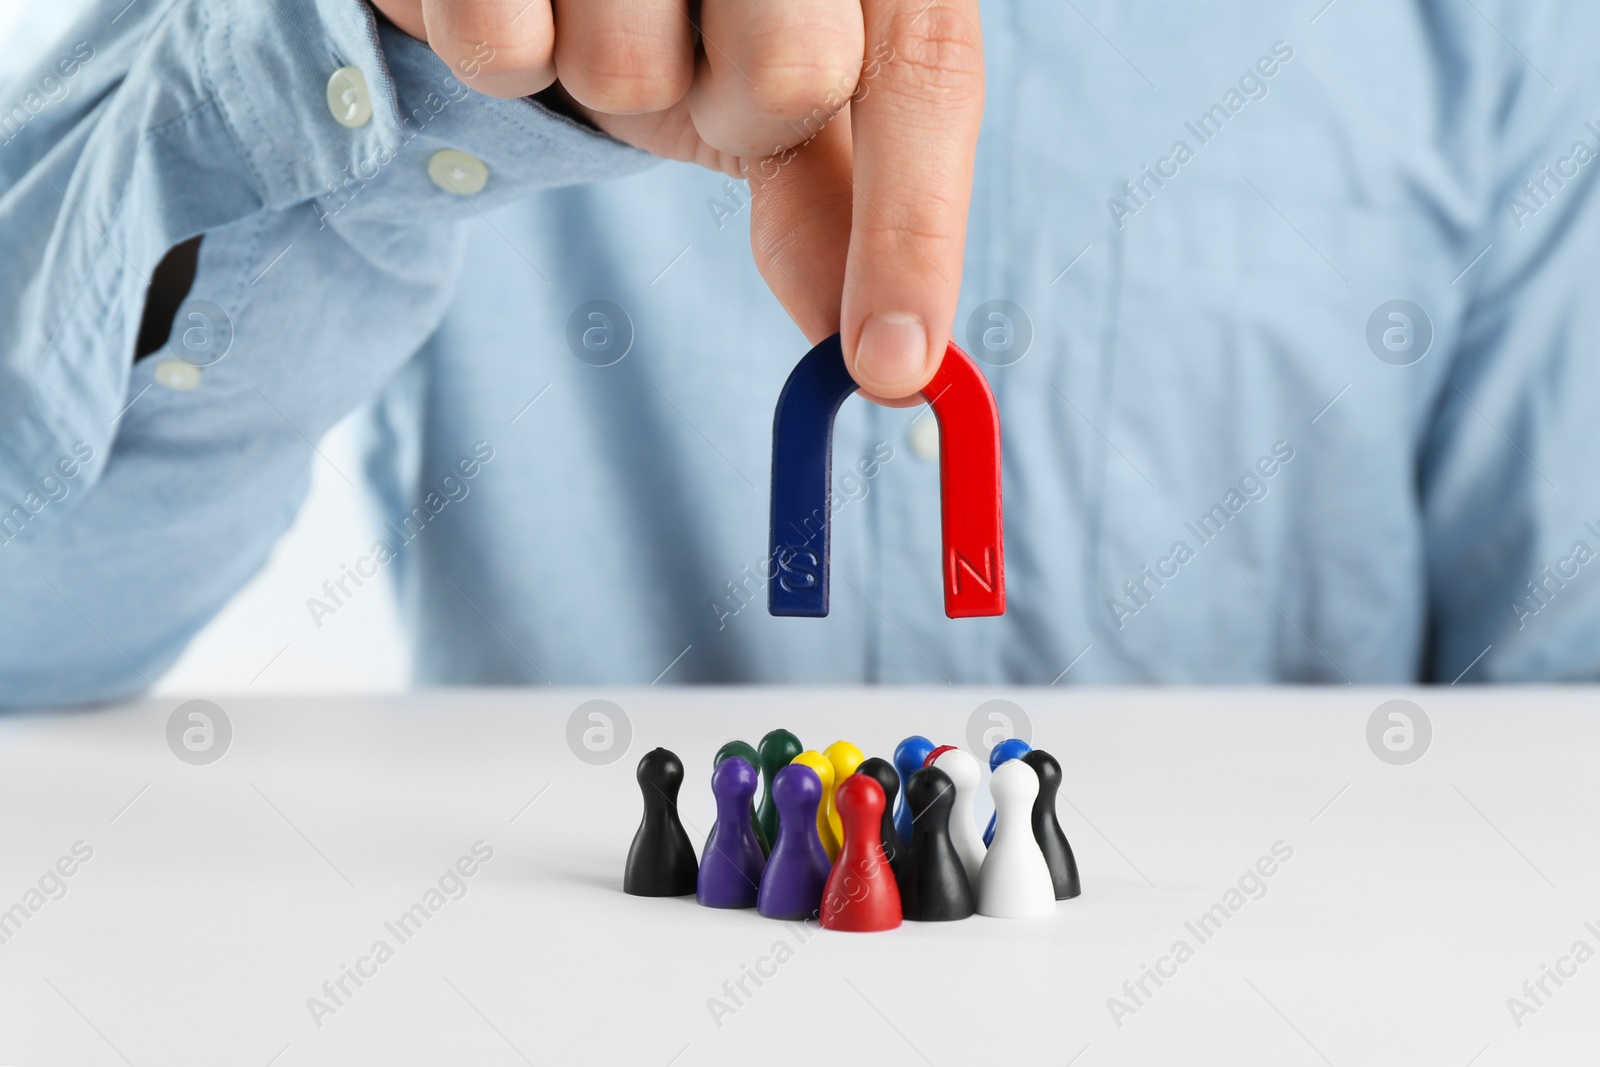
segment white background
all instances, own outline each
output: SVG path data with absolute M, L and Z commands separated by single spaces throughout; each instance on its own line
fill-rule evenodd
M 95 849 L 61 898 L 44 903 L 0 949 L 0 1064 L 88 1067 L 408 1067 L 600 1064 L 654 1067 L 871 1065 L 918 1067 L 1562 1067 L 1600 1063 L 1600 957 L 1584 963 L 1529 1016 L 1514 1019 L 1506 1002 L 1583 940 L 1600 945 L 1600 883 L 1597 689 L 1590 687 L 1163 689 L 766 688 L 576 689 L 540 686 L 369 697 L 226 699 L 232 739 L 219 761 L 195 767 L 168 750 L 171 699 L 89 713 L 0 716 L 0 812 L 9 812 L 0 859 L 0 909 L 11 907 L 76 840 Z M 910 923 L 878 935 L 793 930 L 756 914 L 623 895 L 620 882 L 642 806 L 633 768 L 657 744 L 679 753 L 686 771 L 679 809 L 698 851 L 715 815 L 708 779 L 717 746 L 783 725 L 816 749 L 841 736 L 882 757 L 909 733 L 958 742 L 980 702 L 1003 695 L 1028 711 L 1032 741 L 1063 764 L 1058 811 L 1079 863 L 1084 893 L 1043 919 Z M 1367 745 L 1369 716 L 1396 696 L 1424 705 L 1433 736 L 1422 758 L 1404 767 L 1381 761 Z M 403 946 L 386 929 L 480 839 L 493 858 Z M 306 1001 L 381 938 L 398 952 L 319 1028 Z M 579 703 L 598 696 L 617 702 L 612 762 L 593 766 L 568 739 Z M 1281 841 L 1294 855 L 1244 897 L 1204 943 L 1187 929 Z M 707 1006 L 783 938 L 794 953 L 727 1018 Z M 1107 1005 L 1147 965 L 1170 975 L 1129 1018 Z M 1195 954 L 1176 971 L 1160 960 L 1182 938 Z

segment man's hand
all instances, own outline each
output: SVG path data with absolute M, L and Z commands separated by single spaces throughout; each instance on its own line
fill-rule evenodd
M 752 190 L 752 242 L 756 263 L 775 294 L 813 344 L 838 330 L 853 374 L 866 393 L 883 403 L 913 397 L 937 371 L 953 321 L 960 280 L 973 160 L 983 104 L 983 59 L 977 0 L 700 0 L 696 25 L 684 0 L 372 0 L 403 31 L 427 42 L 474 89 L 500 97 L 527 96 L 556 84 L 594 124 L 619 139 L 666 158 L 693 162 L 748 180 Z

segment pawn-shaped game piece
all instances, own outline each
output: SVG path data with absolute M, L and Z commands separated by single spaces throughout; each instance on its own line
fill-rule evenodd
M 805 764 L 793 763 L 777 771 L 769 791 L 780 817 L 777 837 L 761 879 L 757 903 L 758 911 L 765 917 L 788 920 L 805 920 L 818 916 L 831 862 L 817 834 L 817 812 L 823 797 L 822 780 L 815 770 Z
M 714 767 L 732 756 L 738 756 L 751 763 L 753 767 L 758 766 L 758 758 L 756 750 L 752 745 L 741 740 L 732 740 L 725 743 L 716 753 L 713 760 Z
M 935 747 L 931 741 L 921 735 L 914 735 L 903 740 L 895 749 L 893 763 L 901 785 L 900 794 L 894 813 L 894 822 L 897 834 L 902 844 L 909 845 L 913 832 L 912 818 L 910 807 L 905 798 L 904 791 L 915 771 L 921 769 L 927 756 Z
M 637 766 L 636 777 L 643 797 L 644 813 L 627 855 L 623 889 L 628 894 L 644 896 L 682 896 L 696 893 L 698 867 L 692 844 L 680 821 L 676 802 L 684 775 L 683 765 L 674 752 L 658 747 L 646 754 Z
M 894 826 L 892 811 L 885 805 L 880 835 L 885 856 L 898 883 L 901 874 L 905 848 L 900 842 Z M 893 766 L 887 761 L 878 757 L 872 757 L 862 762 L 856 773 L 870 777 L 877 781 L 887 798 L 897 795 L 899 788 L 899 778 Z
M 948 775 L 937 767 L 927 767 L 913 772 L 905 788 L 905 795 L 913 816 L 913 833 L 903 862 L 899 881 L 904 919 L 919 921 L 942 921 L 966 919 L 976 911 L 975 893 L 949 835 L 949 824 L 955 801 L 955 787 Z
M 1056 899 L 1061 900 L 1077 897 L 1082 891 L 1074 854 L 1058 820 L 1056 799 L 1062 779 L 1060 764 L 1047 751 L 1035 750 L 1022 757 L 1022 761 L 1033 768 L 1038 778 L 1039 790 L 1031 815 L 1033 834 L 1050 870 Z
M 757 752 L 754 747 L 743 741 L 736 740 L 725 743 L 715 754 L 713 761 L 714 768 L 730 757 L 737 756 L 744 759 L 754 767 L 759 765 Z M 770 853 L 770 844 L 762 831 L 758 821 L 756 805 L 752 802 L 750 813 L 750 821 L 758 844 L 764 855 Z M 710 834 L 708 834 L 707 850 L 709 848 Z M 715 825 L 710 833 L 715 833 Z
M 833 793 L 835 782 L 833 764 L 823 755 L 813 750 L 806 750 L 795 757 L 793 762 L 809 767 L 818 774 L 822 784 L 823 800 L 817 811 L 817 834 L 831 863 L 839 854 L 840 844 L 827 817 L 827 805 Z
M 991 750 L 989 760 L 991 773 L 1007 760 L 1019 759 L 1031 751 L 1031 746 L 1025 741 L 1015 738 L 1009 738 L 1002 741 Z M 983 836 L 984 845 L 988 847 L 992 842 L 996 825 L 996 814 L 992 814 Z
M 958 746 L 948 745 L 941 745 L 933 748 L 924 759 L 922 766 L 926 767 L 934 765 L 935 761 L 946 752 L 956 749 Z
M 759 761 L 756 765 L 760 768 L 763 784 L 763 793 L 757 812 L 758 825 L 768 847 L 774 847 L 779 833 L 779 811 L 773 800 L 772 789 L 775 778 L 779 771 L 790 764 L 804 749 L 798 738 L 788 730 L 779 728 L 770 731 L 762 738 L 758 747 Z
M 826 799 L 826 809 L 827 817 L 836 840 L 842 843 L 843 835 L 842 821 L 836 807 L 835 798 L 837 791 L 856 770 L 865 759 L 865 755 L 859 747 L 847 741 L 839 740 L 824 749 L 823 754 L 832 764 L 834 771 L 834 784 Z
M 880 833 L 887 801 L 884 791 L 874 778 L 854 773 L 835 789 L 836 803 L 841 816 L 844 838 L 841 853 L 826 883 L 819 919 L 823 928 L 859 932 L 881 931 L 899 926 L 903 920 L 898 885 L 885 858 Z
M 932 764 L 946 773 L 954 784 L 955 794 L 950 821 L 950 838 L 963 864 L 974 892 L 978 890 L 980 870 L 984 862 L 985 851 L 976 822 L 974 804 L 981 777 L 980 767 L 976 758 L 965 750 L 945 745 L 942 750 L 936 749 Z
M 699 904 L 721 908 L 745 908 L 755 906 L 765 860 L 750 824 L 748 810 L 756 791 L 759 779 L 754 767 L 741 757 L 731 757 L 717 766 L 712 775 L 712 790 L 716 800 L 717 820 L 700 867 L 696 894 Z
M 1031 814 L 1039 789 L 1039 780 L 1032 767 L 1019 760 L 1011 760 L 996 769 L 990 785 L 997 807 L 998 820 L 995 838 L 983 863 L 978 890 L 978 910 L 980 914 L 1004 918 L 1025 918 L 1051 914 L 1057 904 L 1049 868 L 1032 832 Z

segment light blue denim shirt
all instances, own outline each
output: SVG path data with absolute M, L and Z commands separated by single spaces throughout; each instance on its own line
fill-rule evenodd
M 287 589 L 314 636 L 380 567 L 398 578 L 420 683 L 869 682 L 1064 683 L 1593 679 L 1600 671 L 1600 481 L 1591 424 L 1599 407 L 1600 164 L 1600 13 L 1577 3 L 985 1 L 988 90 L 956 339 L 982 360 L 1002 415 L 1009 611 L 1000 619 L 949 621 L 941 612 L 936 444 L 932 414 L 847 402 L 836 425 L 832 613 L 825 621 L 767 616 L 765 554 L 772 409 L 787 374 L 807 347 L 752 268 L 745 185 L 645 156 L 538 106 L 477 95 L 424 47 L 385 28 L 356 0 L 106 0 L 13 69 L 0 112 L 0 705 L 136 696 L 261 565 L 305 497 L 316 441 L 345 414 L 371 403 L 370 483 L 384 530 L 321 588 Z M 169 247 L 203 233 L 197 276 L 165 352 L 133 362 L 147 279 Z

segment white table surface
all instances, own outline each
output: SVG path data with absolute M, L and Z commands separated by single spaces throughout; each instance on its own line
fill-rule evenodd
M 235 732 L 226 756 L 207 767 L 181 763 L 165 743 L 173 699 L 98 712 L 0 715 L 0 908 L 9 907 L 79 840 L 94 854 L 0 949 L 0 1064 L 146 1065 L 458 1064 L 812 1064 L 822 1057 L 878 1064 L 1395 1064 L 1449 1067 L 1595 1062 L 1600 1045 L 1600 959 L 1587 962 L 1517 1027 L 1505 1002 L 1582 939 L 1600 951 L 1600 861 L 1600 699 L 1586 690 L 563 690 L 440 692 L 405 698 L 221 700 Z M 620 874 L 641 807 L 633 770 L 644 751 L 666 745 L 690 768 L 681 806 L 698 849 L 710 824 L 709 759 L 720 743 L 785 725 L 816 749 L 842 736 L 884 757 L 909 732 L 961 744 L 972 709 L 994 696 L 1016 700 L 1066 772 L 1060 813 L 1079 860 L 1085 894 L 1045 920 L 909 924 L 886 934 L 807 933 L 746 913 L 623 895 Z M 1431 716 L 1432 748 L 1411 766 L 1388 766 L 1367 749 L 1366 720 L 1380 702 L 1412 698 Z M 629 753 L 605 767 L 581 763 L 564 740 L 568 714 L 595 696 L 621 704 L 634 729 Z M 385 928 L 479 840 L 494 856 L 403 945 Z M 1280 840 L 1294 856 L 1205 944 L 1186 928 Z M 382 937 L 396 950 L 337 1012 L 314 1025 L 306 1000 Z M 1106 1001 L 1182 938 L 1195 952 L 1134 1014 L 1114 1023 Z M 706 1002 L 785 939 L 794 953 L 732 1014 L 715 1023 Z

